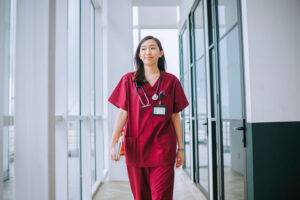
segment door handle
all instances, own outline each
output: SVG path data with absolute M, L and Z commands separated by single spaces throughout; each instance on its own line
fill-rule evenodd
M 234 127 L 234 130 L 237 131 L 245 131 L 246 130 L 244 126 L 240 126 L 242 127 Z

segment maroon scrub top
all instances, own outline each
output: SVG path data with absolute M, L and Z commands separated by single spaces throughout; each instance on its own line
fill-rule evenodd
M 126 164 L 131 166 L 142 167 L 151 167 L 171 165 L 175 163 L 177 140 L 176 133 L 171 118 L 171 114 L 180 112 L 189 104 L 179 81 L 176 76 L 166 72 L 161 73 L 161 81 L 158 92 L 159 94 L 162 90 L 165 94 L 161 101 L 161 105 L 166 106 L 167 111 L 165 116 L 161 116 L 153 115 L 152 111 L 154 106 L 159 105 L 159 100 L 154 101 L 151 97 L 155 93 L 159 81 L 156 81 L 154 85 L 152 86 L 148 83 L 143 84 L 143 88 L 150 102 L 151 106 L 143 108 L 138 95 L 134 81 L 134 72 L 131 72 L 124 75 L 121 79 L 109 98 L 108 101 L 117 107 L 127 111 L 128 115 L 125 134 L 125 142 Z M 138 91 L 145 105 L 147 101 L 140 87 Z

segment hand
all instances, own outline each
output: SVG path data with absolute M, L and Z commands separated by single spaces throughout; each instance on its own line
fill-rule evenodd
M 111 147 L 110 151 L 111 159 L 114 161 L 119 161 L 120 159 L 120 155 L 116 155 L 115 148 L 113 147 Z
M 176 168 L 178 168 L 184 163 L 184 159 L 183 152 L 184 151 L 180 150 L 177 152 L 176 161 Z

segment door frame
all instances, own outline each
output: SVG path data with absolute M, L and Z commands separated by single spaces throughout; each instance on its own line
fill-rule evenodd
M 243 125 L 245 130 L 243 131 L 244 145 L 244 171 L 243 169 L 244 175 L 244 194 L 245 200 L 247 200 L 247 167 L 246 140 L 246 104 L 245 87 L 244 64 L 243 40 L 242 27 L 242 22 L 241 1 L 236 0 L 237 4 L 237 22 L 228 29 L 224 35 L 219 38 L 218 20 L 218 11 L 217 13 L 218 5 L 218 0 L 210 0 L 214 2 L 213 4 L 212 13 L 214 17 L 214 21 L 213 21 L 215 29 L 214 30 L 214 38 L 213 45 L 215 49 L 216 54 L 214 59 L 216 62 L 216 67 L 214 75 L 216 79 L 215 82 L 217 91 L 216 95 L 217 99 L 216 109 L 217 131 L 216 133 L 217 137 L 216 146 L 217 151 L 216 153 L 218 162 L 222 165 L 218 168 L 218 163 L 215 163 L 214 167 L 218 170 L 218 186 L 219 190 L 218 193 L 219 199 L 224 200 L 225 195 L 224 188 L 224 181 L 223 145 L 222 117 L 221 104 L 222 106 L 221 93 L 220 68 L 219 58 L 220 52 L 219 54 L 220 48 L 219 43 L 227 34 L 231 32 L 231 30 L 237 27 L 239 36 L 240 57 L 239 58 L 241 62 L 240 65 L 241 94 L 241 101 L 243 121 Z

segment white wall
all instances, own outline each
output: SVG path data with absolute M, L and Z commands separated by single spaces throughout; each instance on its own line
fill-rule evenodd
M 182 0 L 153 0 L 149 1 L 141 0 L 132 0 L 134 6 L 175 6 L 179 5 Z
M 107 121 L 105 129 L 106 136 L 105 141 L 106 159 L 109 159 L 109 177 L 110 180 L 127 180 L 127 174 L 124 161 L 116 163 L 110 160 L 109 157 L 109 151 L 114 122 L 117 111 L 115 107 L 110 104 L 107 100 L 112 91 L 123 74 L 127 72 L 132 71 L 133 67 L 132 48 L 133 44 L 132 23 L 132 5 L 131 0 L 125 0 L 121 1 L 113 0 L 105 0 L 103 3 L 103 16 L 104 20 L 103 29 L 103 74 L 105 74 L 104 79 L 104 102 L 107 106 L 104 111 L 104 112 L 107 117 Z
M 177 28 L 177 8 L 175 7 L 139 7 L 138 10 L 139 15 L 138 18 L 139 27 L 142 28 L 155 28 L 159 27 L 168 28 Z
M 33 0 L 29 1 L 18 1 L 17 9 L 16 28 L 16 75 L 15 128 L 15 163 L 16 199 L 29 200 L 46 200 L 55 198 L 55 160 L 55 152 L 54 141 L 55 137 L 54 106 L 54 75 L 55 55 L 54 57 L 55 33 L 54 19 L 55 10 L 53 1 L 44 1 Z
M 299 76 L 300 72 L 300 41 L 299 37 L 300 33 L 300 26 L 299 22 L 300 16 L 300 1 L 296 0 L 280 1 L 282 0 L 267 0 L 263 1 L 257 0 L 242 0 L 245 61 L 246 90 L 247 102 L 247 121 L 252 122 L 292 121 L 300 121 L 300 94 L 299 90 L 300 82 Z

